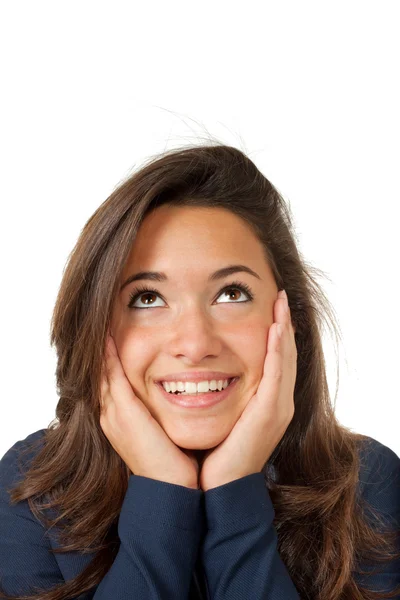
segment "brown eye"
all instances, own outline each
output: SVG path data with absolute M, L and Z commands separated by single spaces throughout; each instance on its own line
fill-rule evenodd
M 141 306 L 133 306 L 139 298 L 143 297 L 152 298 L 150 296 L 162 298 L 160 294 L 157 290 L 149 288 L 145 286 L 142 286 L 135 289 L 130 296 L 128 307 L 130 309 L 140 309 L 138 310 L 149 308 L 161 308 L 162 306 L 153 304 L 155 302 L 150 300 L 147 304 L 145 303 Z M 230 296 L 235 292 L 239 292 L 245 294 L 248 298 L 245 300 L 239 300 L 240 294 L 230 302 L 221 302 L 227 304 L 235 304 L 249 302 L 254 299 L 254 295 L 248 285 L 240 282 L 234 282 L 222 289 L 219 293 L 218 298 L 224 293 L 229 293 Z
M 144 287 L 136 289 L 131 295 L 129 303 L 127 308 L 139 309 L 146 308 L 146 306 L 132 306 L 135 304 L 136 300 L 142 297 L 152 297 L 159 296 L 159 293 L 155 290 Z M 152 307 L 154 303 L 150 301 L 147 305 L 148 307 Z
M 254 297 L 250 289 L 247 285 L 240 282 L 233 282 L 232 284 L 222 290 L 220 294 L 230 292 L 230 296 L 234 291 L 242 293 L 246 295 L 247 296 L 247 300 L 243 300 L 239 302 L 227 302 L 230 303 L 235 303 L 233 304 L 245 302 L 252 301 Z M 238 300 L 238 298 L 235 299 Z
M 235 294 L 239 297 L 234 298 L 230 298 L 234 300 L 236 299 L 237 301 L 240 297 L 240 294 L 244 293 L 237 288 L 230 288 L 224 291 L 224 293 L 229 295 L 230 296 L 231 296 Z

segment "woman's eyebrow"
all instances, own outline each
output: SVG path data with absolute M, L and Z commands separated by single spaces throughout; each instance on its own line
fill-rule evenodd
M 238 272 L 246 272 L 261 280 L 260 276 L 248 266 L 238 264 L 240 265 L 230 265 L 217 270 L 209 276 L 208 281 L 210 282 L 218 280 L 226 277 Z M 130 275 L 120 288 L 120 292 L 129 284 L 135 281 L 141 280 L 145 280 L 161 282 L 168 281 L 168 277 L 164 272 L 148 271 L 142 271 L 135 274 Z

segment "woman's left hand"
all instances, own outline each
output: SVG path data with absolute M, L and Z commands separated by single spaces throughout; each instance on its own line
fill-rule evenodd
M 297 350 L 294 337 L 294 330 L 287 301 L 280 291 L 274 306 L 274 322 L 269 329 L 267 349 L 262 378 L 256 392 L 249 401 L 240 417 L 226 439 L 215 448 L 207 452 L 202 463 L 199 479 L 200 488 L 204 491 L 214 488 L 243 477 L 261 471 L 284 434 L 294 415 L 294 392 L 297 369 Z M 280 340 L 277 334 L 278 323 L 282 325 L 282 336 Z

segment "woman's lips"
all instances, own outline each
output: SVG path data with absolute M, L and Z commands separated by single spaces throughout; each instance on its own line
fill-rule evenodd
M 161 383 L 155 383 L 160 388 L 161 392 L 166 399 L 173 404 L 187 408 L 206 408 L 218 403 L 225 399 L 235 387 L 240 377 L 237 377 L 232 380 L 226 388 L 220 391 L 199 393 L 195 395 L 185 395 L 166 392 Z

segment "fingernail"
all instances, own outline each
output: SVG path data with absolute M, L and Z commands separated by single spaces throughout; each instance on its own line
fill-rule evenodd
M 287 294 L 285 290 L 281 290 L 282 294 L 281 297 L 285 299 L 285 312 L 288 313 L 289 311 L 289 307 Z

